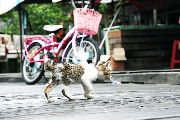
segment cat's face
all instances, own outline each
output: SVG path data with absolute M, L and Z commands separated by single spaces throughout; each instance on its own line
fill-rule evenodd
M 53 71 L 54 71 L 55 67 L 55 63 L 51 60 L 50 60 L 44 63 L 44 70 Z
M 109 60 L 105 61 L 107 62 L 101 61 L 100 60 L 96 66 L 97 70 L 98 68 L 99 77 L 100 79 L 107 80 L 111 80 L 112 68 L 110 58 Z

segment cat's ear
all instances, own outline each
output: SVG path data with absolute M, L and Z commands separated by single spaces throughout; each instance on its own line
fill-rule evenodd
M 111 63 L 111 59 L 109 58 L 108 60 L 103 62 L 102 64 L 105 66 L 106 66 Z
M 104 65 L 106 70 L 108 70 L 112 71 L 112 67 L 111 60 L 110 58 L 105 62 L 102 64 Z
M 45 63 L 44 61 L 44 70 L 48 70 L 50 66 L 50 61 L 46 61 Z

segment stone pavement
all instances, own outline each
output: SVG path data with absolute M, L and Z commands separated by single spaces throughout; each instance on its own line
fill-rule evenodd
M 60 85 L 55 88 L 50 94 L 51 98 L 54 102 L 48 103 L 43 92 L 46 85 L 44 84 L 27 85 L 24 83 L 0 83 L 0 120 L 180 120 L 180 89 L 179 85 L 159 84 L 113 84 L 109 83 L 103 84 L 93 84 L 94 88 L 93 93 L 95 98 L 90 100 L 84 99 L 83 90 L 81 86 L 76 84 L 70 86 L 69 89 L 71 93 L 76 99 L 75 101 L 70 101 L 62 95 L 61 91 L 62 89 Z

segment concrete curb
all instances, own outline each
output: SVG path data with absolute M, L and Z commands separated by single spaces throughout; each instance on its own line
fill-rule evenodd
M 20 82 L 24 82 L 24 80 L 22 78 L 22 74 L 20 73 L 2 73 L 4 74 L 0 74 L 0 82 L 6 82 L 13 83 Z
M 130 83 L 147 84 L 176 84 L 176 85 L 180 84 L 180 72 L 148 72 L 144 73 L 136 73 L 120 74 L 113 74 L 114 79 L 122 83 Z
M 149 72 L 145 71 L 147 72 L 128 72 L 124 73 L 120 72 L 114 72 L 112 75 L 114 80 L 123 83 L 129 83 L 146 84 L 180 84 L 180 72 L 178 71 L 171 71 L 156 72 L 158 71 L 153 72 Z M 21 73 L 7 73 L 3 74 L 0 74 L 0 82 L 16 83 L 17 82 L 24 82 L 23 78 Z M 100 80 L 99 82 L 98 80 L 94 83 L 101 83 L 105 82 L 105 83 L 109 81 L 106 81 Z M 45 82 L 45 80 L 44 79 L 39 82 L 41 83 Z

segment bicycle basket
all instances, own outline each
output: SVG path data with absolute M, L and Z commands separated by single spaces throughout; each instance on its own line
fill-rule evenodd
M 93 35 L 97 33 L 98 31 L 99 26 L 102 16 L 100 13 L 88 8 L 85 10 L 82 8 L 77 8 L 73 11 L 74 19 L 74 24 L 75 28 L 78 32 L 83 33 L 87 35 Z

